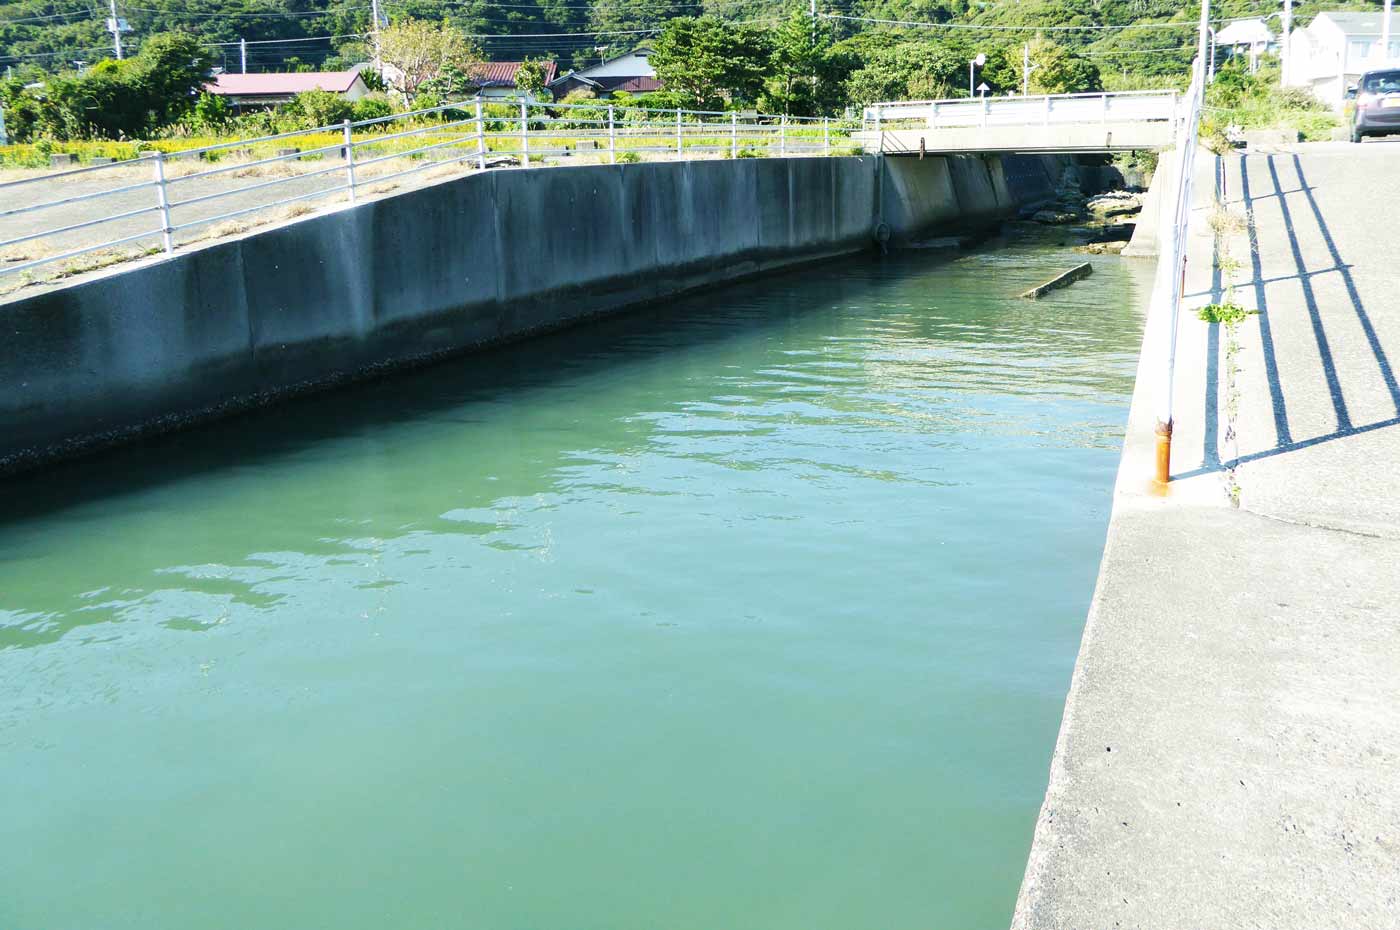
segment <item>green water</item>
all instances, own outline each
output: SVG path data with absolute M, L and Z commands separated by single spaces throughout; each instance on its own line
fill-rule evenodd
M 481 928 L 485 930 L 874 930 L 1005 927 L 1014 904 L 1103 541 L 1140 326 L 1141 272 L 1109 256 L 1090 279 L 1037 304 L 1011 295 L 1082 258 L 1058 247 L 1011 242 L 952 259 L 929 252 L 840 263 L 717 291 L 496 353 L 229 421 L 4 484 L 0 497 L 0 927 L 10 930 L 89 928 Z

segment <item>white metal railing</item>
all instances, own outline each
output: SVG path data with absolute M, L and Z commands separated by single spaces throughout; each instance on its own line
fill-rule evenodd
M 870 132 L 908 128 L 928 129 L 995 126 L 1046 126 L 1050 125 L 1141 122 L 1169 122 L 1180 118 L 1178 91 L 1168 90 L 973 98 L 875 103 L 863 110 L 863 130 Z
M 190 240 L 192 231 L 277 208 L 332 198 L 355 204 L 358 194 L 443 165 L 477 170 L 502 166 L 538 167 L 589 158 L 609 163 L 655 158 L 830 155 L 854 127 L 830 118 L 807 118 L 751 113 L 624 107 L 606 103 L 491 102 L 479 97 L 389 116 L 226 142 L 167 153 L 147 152 L 137 158 L 55 172 L 0 184 L 0 279 L 138 242 L 168 254 Z M 50 194 L 99 178 L 113 178 L 112 187 L 53 198 Z M 6 235 L 5 224 L 24 222 L 17 234 Z M 270 175 L 266 180 L 243 182 L 250 175 Z M 32 255 L 14 255 L 20 246 L 32 248 Z
M 1174 421 L 1175 362 L 1181 305 L 1186 271 L 1187 239 L 1193 192 L 1194 165 L 1207 80 L 1205 58 L 1199 55 L 1193 64 L 1192 81 L 1186 95 L 1183 122 L 1177 136 L 1177 144 L 1168 157 L 1161 160 L 1153 183 L 1161 193 L 1158 222 L 1159 256 L 1149 312 L 1150 325 L 1159 327 L 1151 344 L 1161 350 L 1161 358 L 1151 359 L 1153 406 L 1155 418 L 1156 452 L 1155 482 L 1164 488 L 1170 480 L 1171 439 Z M 1204 50 L 1208 4 L 1202 3 L 1201 46 Z

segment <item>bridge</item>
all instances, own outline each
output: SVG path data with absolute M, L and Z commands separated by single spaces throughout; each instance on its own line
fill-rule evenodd
M 1015 152 L 1022 153 L 1099 153 L 1160 148 L 1173 145 L 1186 110 L 1177 91 L 1136 91 L 1111 93 L 1016 96 L 877 103 L 864 109 L 861 130 L 853 135 L 867 151 L 896 156 L 929 153 Z

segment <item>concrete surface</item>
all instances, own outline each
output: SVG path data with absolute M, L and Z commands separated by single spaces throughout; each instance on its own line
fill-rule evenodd
M 1391 362 L 1400 354 L 1400 302 L 1392 231 L 1400 206 L 1400 147 L 1297 146 L 1288 154 L 1201 159 L 1205 194 L 1194 213 L 1187 281 L 1193 306 L 1221 299 L 1228 284 L 1213 267 L 1214 240 L 1206 223 L 1213 179 L 1229 206 L 1252 217 L 1250 228 L 1222 236 L 1223 249 L 1243 264 L 1235 279 L 1235 301 L 1262 311 L 1231 330 L 1185 314 L 1179 325 L 1172 491 L 1165 498 L 1151 493 L 1152 418 L 1145 374 L 1164 332 L 1150 320 L 1105 552 L 1013 926 L 1017 928 L 1388 928 L 1400 927 L 1400 492 L 1400 405 Z
M 514 338 L 695 288 L 814 260 L 873 248 L 877 224 L 884 223 L 898 242 L 941 230 L 969 230 L 1013 214 L 1024 198 L 1044 196 L 1055 170 L 1036 159 L 963 158 L 892 161 L 869 157 L 668 162 L 479 173 L 54 285 L 36 285 L 0 306 L 0 328 L 7 345 L 0 357 L 0 469 L 20 467 L 146 431 L 170 428 L 291 393 Z

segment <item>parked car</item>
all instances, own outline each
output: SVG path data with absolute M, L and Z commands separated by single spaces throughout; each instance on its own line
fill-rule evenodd
M 1381 135 L 1400 132 L 1400 68 L 1364 72 L 1356 85 L 1348 87 L 1346 96 L 1351 103 L 1351 141 L 1358 144 L 1366 135 Z

